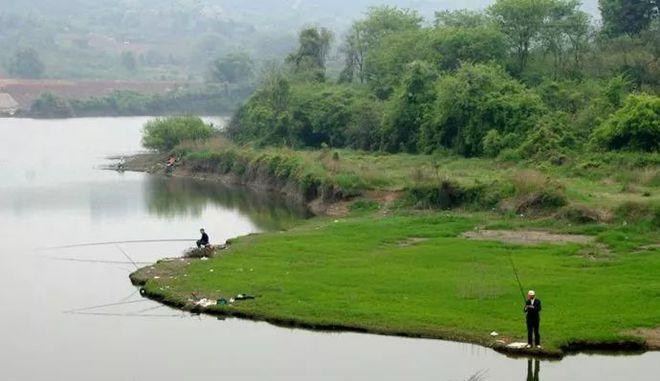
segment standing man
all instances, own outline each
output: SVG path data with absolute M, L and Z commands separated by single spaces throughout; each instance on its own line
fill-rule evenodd
M 526 321 L 528 337 L 528 343 L 527 348 L 531 348 L 533 344 L 540 349 L 541 347 L 541 340 L 539 331 L 540 323 L 541 301 L 535 297 L 535 291 L 530 290 L 527 295 L 527 299 L 525 304 L 524 311 L 526 315 Z
M 196 241 L 197 247 L 200 248 L 203 246 L 208 246 L 209 244 L 209 236 L 206 234 L 204 228 L 200 229 L 201 237 L 200 239 Z

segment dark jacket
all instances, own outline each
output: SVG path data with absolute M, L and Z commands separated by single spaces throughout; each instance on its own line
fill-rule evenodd
M 534 308 L 528 307 L 533 305 L 532 304 L 530 300 L 526 300 L 525 305 L 524 312 L 525 312 L 528 319 L 539 319 L 542 308 L 541 301 L 538 299 L 534 299 L 533 306 Z
M 207 234 L 203 232 L 200 240 L 200 244 L 205 245 L 207 245 L 209 242 L 209 238 Z

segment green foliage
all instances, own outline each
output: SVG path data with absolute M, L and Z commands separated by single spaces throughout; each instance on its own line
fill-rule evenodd
M 351 148 L 366 150 L 377 150 L 380 146 L 381 142 L 380 140 L 384 108 L 383 104 L 369 97 L 358 98 L 352 108 L 352 115 L 351 120 L 346 131 L 346 138 L 347 146 Z
M 34 103 L 42 103 L 37 105 L 33 105 L 26 115 L 32 117 L 46 117 L 50 114 L 60 114 L 64 116 L 82 117 L 87 116 L 132 116 L 136 115 L 145 116 L 180 114 L 191 114 L 210 115 L 226 113 L 235 108 L 238 102 L 252 91 L 251 86 L 237 86 L 221 87 L 217 85 L 207 85 L 202 87 L 183 87 L 161 95 L 146 95 L 131 91 L 116 91 L 102 97 L 94 97 L 82 100 L 74 99 L 66 99 L 50 94 L 47 99 Z M 60 111 L 43 113 L 44 103 L 57 106 Z
M 445 70 L 455 70 L 464 62 L 476 63 L 501 62 L 505 59 L 506 47 L 504 36 L 499 30 L 490 25 L 484 26 L 477 26 L 469 28 L 463 27 L 452 27 L 438 28 L 431 32 L 429 50 L 435 50 L 439 54 L 438 65 Z
M 612 115 L 599 127 L 593 133 L 592 140 L 595 145 L 607 149 L 613 150 L 658 151 L 660 147 L 660 97 L 642 94 L 628 96 L 622 107 Z
M 213 63 L 211 69 L 211 75 L 213 80 L 220 82 L 234 84 L 247 82 L 253 77 L 253 62 L 247 54 L 241 53 L 232 53 L 217 59 Z
M 631 35 L 636 35 L 648 28 L 654 18 L 657 17 L 658 9 L 658 4 L 657 0 L 599 0 L 599 6 L 603 22 L 604 32 L 611 36 L 616 36 L 624 34 Z
M 473 28 L 485 26 L 491 23 L 491 21 L 484 13 L 476 11 L 472 11 L 465 9 L 457 10 L 451 11 L 447 10 L 441 11 L 437 11 L 435 14 L 434 26 L 439 27 L 464 28 Z
M 466 156 L 476 156 L 483 153 L 483 140 L 488 131 L 495 129 L 502 135 L 513 133 L 522 137 L 534 126 L 544 107 L 539 97 L 508 75 L 500 68 L 481 64 L 473 65 L 465 65 L 454 74 L 441 77 L 436 87 L 437 98 L 423 127 L 423 149 L 427 151 L 436 147 L 446 147 Z
M 66 100 L 57 97 L 51 93 L 46 92 L 33 102 L 30 109 L 30 115 L 39 118 L 65 118 L 72 117 L 74 114 L 72 108 Z
M 121 53 L 120 58 L 120 63 L 123 69 L 124 69 L 129 72 L 135 72 L 137 69 L 137 61 L 135 55 L 132 51 L 125 51 Z
M 342 50 L 345 57 L 345 66 L 340 78 L 344 82 L 357 81 L 363 84 L 367 79 L 366 57 L 376 46 L 388 46 L 382 41 L 388 35 L 410 31 L 419 30 L 422 19 L 416 11 L 386 6 L 370 8 L 365 18 L 353 24 L 346 37 Z
M 409 65 L 405 73 L 402 85 L 388 105 L 383 124 L 382 143 L 382 149 L 392 152 L 415 152 L 422 146 L 432 149 L 424 138 L 420 141 L 420 129 L 428 109 L 435 99 L 433 85 L 436 74 L 428 63 L 421 61 L 416 61 Z
M 34 49 L 28 48 L 17 51 L 9 61 L 7 66 L 7 70 L 10 75 L 22 78 L 40 78 L 44 73 L 45 67 L 39 56 L 38 52 Z
M 544 24 L 552 9 L 553 5 L 556 0 L 497 0 L 488 10 L 489 13 L 499 25 L 502 31 L 508 38 L 509 42 L 515 53 L 517 60 L 517 68 L 519 72 L 523 71 L 527 64 L 530 48 L 534 40 L 539 34 L 543 28 Z
M 576 139 L 571 130 L 570 120 L 568 114 L 561 112 L 547 114 L 540 118 L 537 124 L 520 146 L 519 150 L 524 158 L 535 158 L 543 160 L 553 160 L 557 163 L 561 163 L 562 155 L 572 149 L 576 147 Z
M 303 79 L 321 82 L 325 80 L 325 69 L 327 57 L 333 37 L 332 32 L 325 28 L 309 27 L 302 30 L 299 34 L 299 45 L 298 50 L 287 57 L 286 62 L 292 65 L 294 73 Z
M 185 116 L 180 116 L 176 117 L 158 118 L 146 123 L 143 128 L 143 135 L 142 144 L 147 148 L 165 152 L 170 150 L 183 141 L 203 141 L 208 139 L 213 135 L 215 131 L 213 127 L 203 122 L 199 117 Z

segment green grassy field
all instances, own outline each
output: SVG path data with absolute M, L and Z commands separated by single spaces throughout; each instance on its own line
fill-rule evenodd
M 630 332 L 638 328 L 657 328 L 660 324 L 660 258 L 656 230 L 647 224 L 607 226 L 601 225 L 570 226 L 552 219 L 532 223 L 518 219 L 497 218 L 491 214 L 457 214 L 446 212 L 400 212 L 390 213 L 357 211 L 342 219 L 317 218 L 303 222 L 289 231 L 241 237 L 233 241 L 230 249 L 207 261 L 195 261 L 183 266 L 180 261 L 158 263 L 153 270 L 146 269 L 136 275 L 147 280 L 145 287 L 148 294 L 181 306 L 193 295 L 215 299 L 245 293 L 259 296 L 256 300 L 237 303 L 230 307 L 210 307 L 218 312 L 229 311 L 250 317 L 323 327 L 347 327 L 381 333 L 403 334 L 471 341 L 487 345 L 495 340 L 488 335 L 493 330 L 509 341 L 525 337 L 521 297 L 508 256 L 515 262 L 525 288 L 535 289 L 543 302 L 542 333 L 545 347 L 551 352 L 575 342 L 610 343 L 622 340 L 644 341 Z M 596 244 L 541 244 L 529 246 L 501 242 L 475 241 L 459 237 L 460 233 L 473 230 L 476 226 L 501 229 L 528 226 L 594 235 Z

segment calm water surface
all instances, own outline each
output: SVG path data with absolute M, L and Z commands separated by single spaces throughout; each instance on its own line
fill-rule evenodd
M 509 358 L 478 346 L 448 342 L 345 333 L 323 333 L 279 328 L 263 323 L 192 316 L 140 298 L 126 277 L 134 269 L 120 250 L 124 250 L 135 261 L 146 262 L 177 255 L 191 244 L 186 242 L 139 244 L 48 250 L 38 248 L 86 242 L 171 238 L 196 238 L 198 228 L 205 225 L 215 243 L 242 234 L 281 228 L 300 214 L 280 200 L 212 184 L 136 173 L 119 173 L 95 169 L 107 162 L 104 157 L 139 151 L 140 129 L 146 118 L 86 118 L 65 120 L 0 119 L 0 339 L 0 380 L 159 380 L 420 380 L 459 381 L 481 371 L 485 380 L 649 380 L 660 374 L 660 353 L 620 357 L 593 355 L 575 355 L 558 362 L 531 362 Z M 90 307 L 127 301 L 135 303 L 95 308 Z

